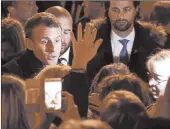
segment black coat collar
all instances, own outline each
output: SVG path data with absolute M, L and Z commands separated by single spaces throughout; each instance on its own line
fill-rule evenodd
M 23 74 L 24 78 L 28 78 L 32 77 L 37 73 L 43 68 L 43 63 L 35 57 L 34 53 L 32 52 L 34 51 L 27 50 L 21 57 L 18 61 L 18 63 L 23 72 Z

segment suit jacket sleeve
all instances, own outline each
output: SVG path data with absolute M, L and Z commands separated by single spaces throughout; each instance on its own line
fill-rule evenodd
M 66 77 L 65 75 L 63 86 L 63 90 L 67 91 L 74 96 L 74 101 L 75 103 L 78 107 L 79 113 L 81 117 L 85 117 L 87 116 L 88 104 L 88 95 L 89 91 L 88 84 L 88 80 L 86 74 L 87 73 L 80 73 L 74 72 L 70 72 Z

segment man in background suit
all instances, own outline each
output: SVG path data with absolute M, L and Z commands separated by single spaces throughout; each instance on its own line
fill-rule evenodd
M 67 64 L 71 65 L 72 63 L 73 56 L 71 43 L 71 39 L 70 34 L 72 31 L 73 21 L 71 16 L 69 12 L 65 9 L 59 6 L 54 6 L 49 8 L 45 11 L 52 14 L 53 14 L 59 21 L 61 25 L 62 31 L 61 47 L 61 51 L 58 64 L 63 64 L 67 65 Z
M 135 73 L 145 81 L 148 81 L 147 75 L 147 71 L 145 65 L 147 58 L 153 51 L 157 46 L 153 39 L 149 36 L 149 32 L 138 23 L 135 20 L 136 15 L 138 9 L 139 1 L 127 0 L 129 1 L 107 1 L 105 6 L 108 13 L 106 14 L 108 15 L 107 19 L 107 23 L 102 25 L 100 29 L 98 31 L 98 37 L 103 39 L 103 44 L 99 47 L 97 56 L 94 57 L 89 63 L 87 69 L 89 76 L 90 81 L 100 69 L 103 66 L 111 63 L 118 62 L 122 62 L 129 66 L 130 70 Z

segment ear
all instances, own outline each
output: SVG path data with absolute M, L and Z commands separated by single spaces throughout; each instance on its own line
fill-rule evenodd
M 9 13 L 12 17 L 15 17 L 16 13 L 16 9 L 12 6 L 8 6 L 7 9 Z
M 33 50 L 34 48 L 34 46 L 32 40 L 28 38 L 27 37 L 25 41 L 26 45 L 26 46 L 29 50 Z

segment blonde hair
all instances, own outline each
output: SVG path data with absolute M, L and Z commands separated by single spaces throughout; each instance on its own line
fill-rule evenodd
M 164 49 L 160 51 L 154 55 L 149 57 L 149 59 L 146 64 L 148 69 L 151 73 L 156 73 L 156 67 L 157 65 L 161 65 L 163 67 L 161 68 L 160 68 L 162 72 L 166 71 L 166 72 L 170 70 L 166 69 L 169 68 L 170 64 L 170 49 Z M 158 75 L 160 74 L 158 73 L 157 73 Z M 170 71 L 169 73 L 170 76 Z
M 34 78 L 38 79 L 53 78 L 62 78 L 66 75 L 68 74 L 71 69 L 71 67 L 66 65 L 49 65 L 47 66 L 39 72 L 37 76 Z

